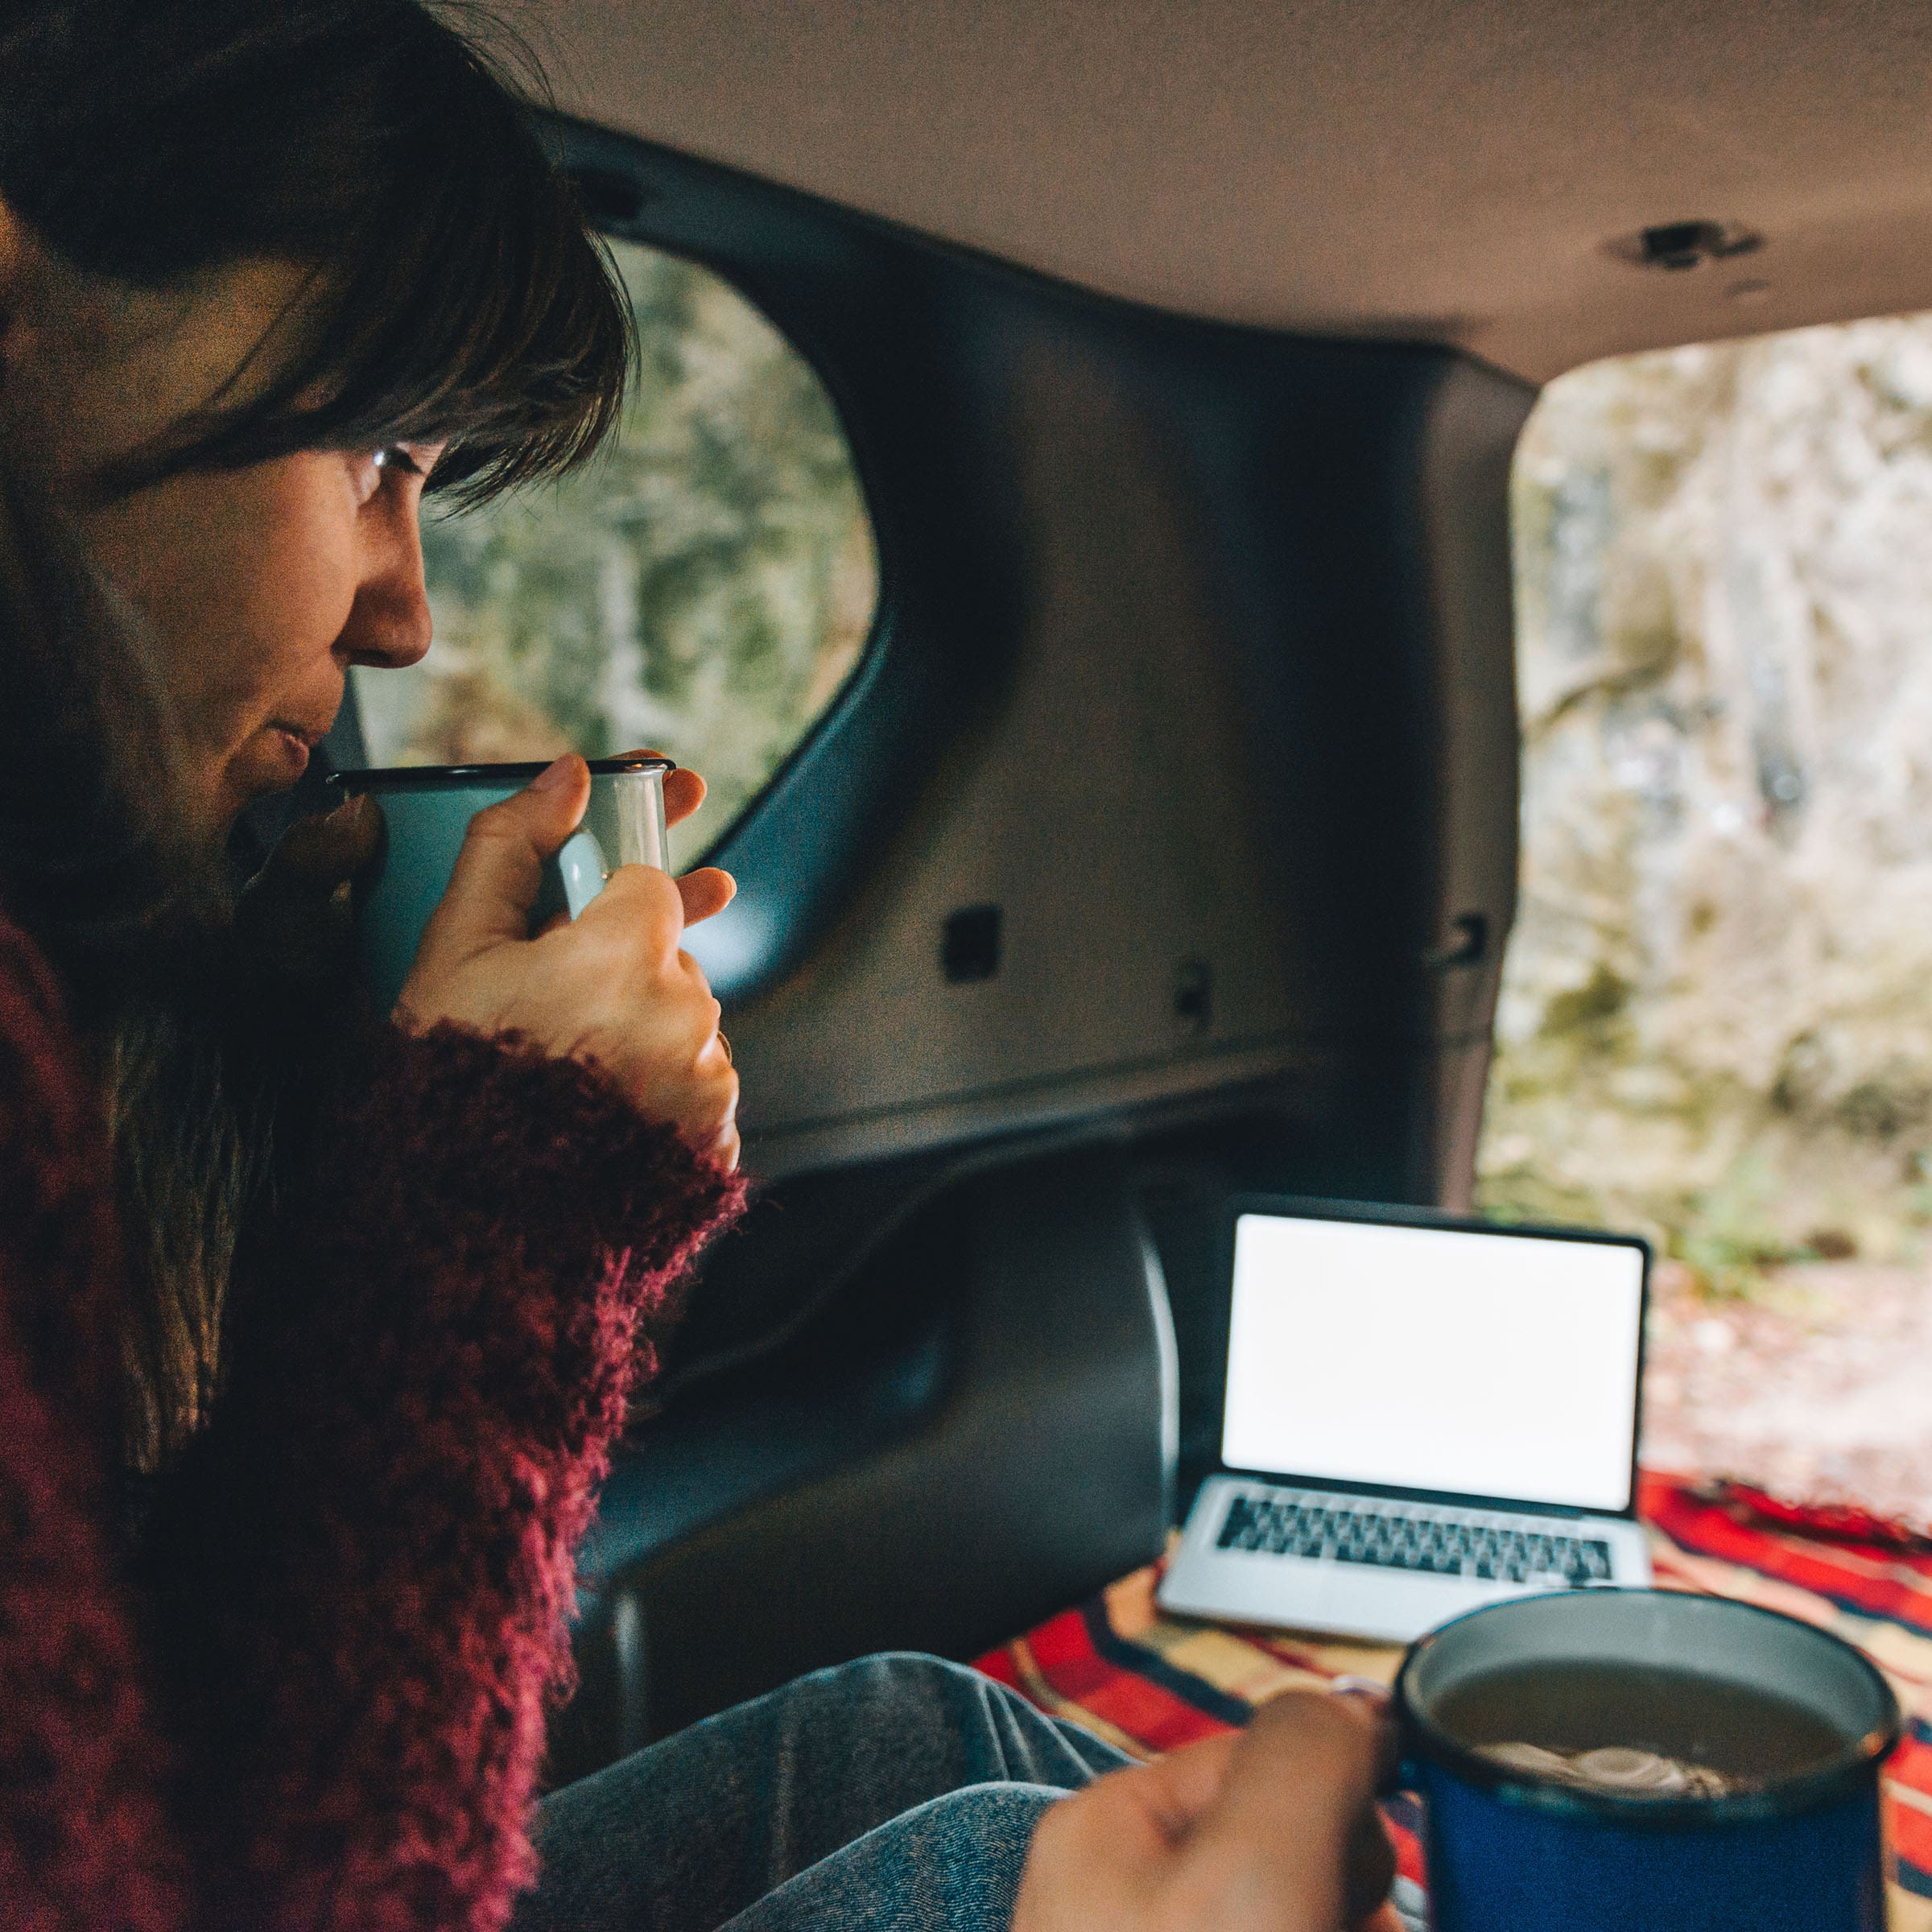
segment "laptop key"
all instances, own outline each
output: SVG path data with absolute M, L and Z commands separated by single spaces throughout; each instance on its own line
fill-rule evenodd
M 1440 1575 L 1521 1584 L 1534 1577 L 1579 1587 L 1610 1578 L 1610 1546 L 1603 1541 L 1390 1511 L 1384 1513 L 1356 1506 L 1331 1510 L 1319 1504 L 1237 1496 L 1231 1499 L 1216 1539 L 1217 1547 Z

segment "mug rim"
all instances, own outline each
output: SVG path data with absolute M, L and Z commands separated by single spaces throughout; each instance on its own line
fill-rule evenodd
M 1473 1618 L 1502 1611 L 1573 1600 L 1568 1594 L 1511 1599 L 1480 1606 L 1426 1633 L 1411 1645 L 1393 1682 L 1393 1695 L 1407 1757 L 1412 1749 L 1465 1783 L 1506 1802 L 1574 1814 L 1578 1813 L 1665 1828 L 1765 1820 L 1811 1811 L 1857 1793 L 1897 1748 L 1903 1736 L 1903 1714 L 1892 1686 L 1870 1659 L 1836 1633 L 1770 1608 L 1730 1599 L 1651 1587 L 1612 1590 L 1601 1594 L 1667 1600 L 1677 1606 L 1702 1605 L 1690 1614 L 1747 1614 L 1792 1624 L 1844 1650 L 1878 1690 L 1885 1720 L 1860 1739 L 1845 1740 L 1844 1755 L 1816 1769 L 1790 1774 L 1761 1787 L 1719 1797 L 1651 1796 L 1556 1783 L 1505 1765 L 1457 1738 L 1418 1705 L 1411 1695 L 1413 1671 L 1440 1638 Z
M 522 786 L 547 769 L 549 762 L 519 762 L 450 766 L 432 765 L 337 770 L 328 774 L 324 784 L 346 792 L 381 787 L 387 789 L 436 786 L 460 783 Z M 586 761 L 591 777 L 650 770 L 667 773 L 679 769 L 674 760 L 658 755 L 633 754 Z

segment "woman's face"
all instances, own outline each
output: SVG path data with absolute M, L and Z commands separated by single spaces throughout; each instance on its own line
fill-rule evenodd
M 414 444 L 384 449 L 302 452 L 237 470 L 190 472 L 98 506 L 73 492 L 82 536 L 99 567 L 146 621 L 185 732 L 192 790 L 209 831 L 220 833 L 250 801 L 294 785 L 341 706 L 349 666 L 407 667 L 427 650 L 431 630 L 418 523 L 423 485 L 441 446 Z M 28 303 L 0 320 L 0 411 L 15 462 L 35 465 L 50 481 L 80 485 L 96 467 L 138 448 L 211 398 L 242 396 L 272 372 L 273 324 L 289 311 L 302 282 L 295 267 L 267 262 L 243 265 L 170 296 L 119 295 L 36 320 Z

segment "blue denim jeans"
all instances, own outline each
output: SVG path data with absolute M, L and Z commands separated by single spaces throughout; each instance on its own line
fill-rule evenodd
M 1053 1800 L 1130 1760 L 1084 1729 L 1049 1718 L 1005 1687 L 964 1667 L 919 1655 L 889 1653 L 815 1674 L 694 1726 L 552 1795 L 541 1806 L 536 1833 L 542 1875 L 513 1919 L 513 1932 L 1005 1932 L 1036 1821 Z
M 1034 1826 L 1049 1803 L 1131 1760 L 1080 1727 L 1048 1717 L 1007 1688 L 968 1669 L 929 1657 L 889 1653 L 815 1674 L 696 1725 L 554 1794 L 541 1806 L 537 1835 L 542 1876 L 515 1914 L 510 1932 L 1006 1932 Z M 1417 1888 L 1398 1880 L 1395 1901 L 1409 1932 L 1425 1932 Z

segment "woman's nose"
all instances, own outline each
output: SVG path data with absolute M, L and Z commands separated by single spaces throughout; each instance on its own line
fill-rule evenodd
M 350 663 L 382 668 L 404 668 L 421 660 L 431 646 L 431 627 L 416 506 L 414 502 L 398 503 L 385 514 L 365 520 L 361 566 L 354 601 L 341 640 L 345 655 Z

